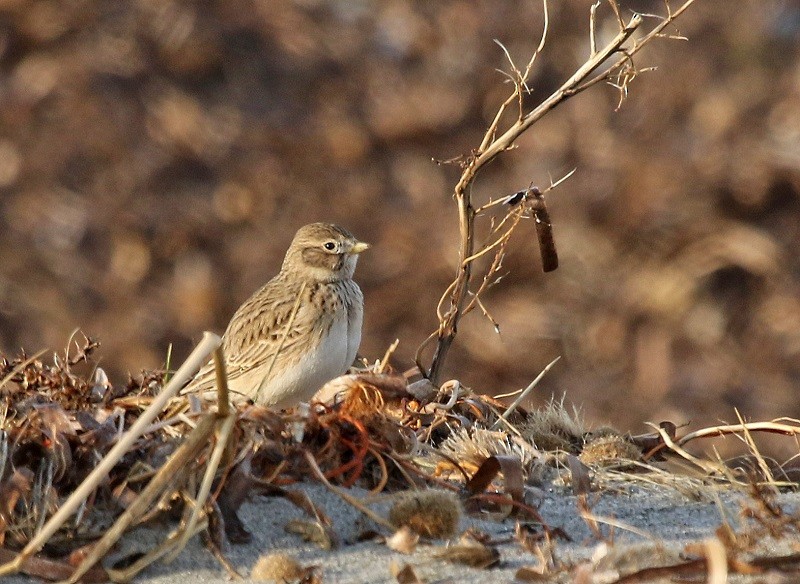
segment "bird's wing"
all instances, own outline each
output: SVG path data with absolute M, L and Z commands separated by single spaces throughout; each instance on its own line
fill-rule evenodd
M 276 368 L 279 361 L 302 355 L 304 346 L 315 337 L 315 327 L 319 327 L 319 318 L 307 312 L 314 310 L 313 304 L 307 301 L 312 291 L 300 282 L 289 282 L 276 277 L 242 304 L 233 317 L 223 337 L 223 344 L 228 378 L 231 382 L 251 370 L 260 367 L 270 368 L 274 359 Z M 184 391 L 210 390 L 214 387 L 215 378 L 213 362 L 208 362 Z

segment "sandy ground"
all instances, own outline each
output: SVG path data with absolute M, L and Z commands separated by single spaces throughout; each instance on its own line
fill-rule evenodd
M 419 546 L 412 555 L 400 554 L 375 541 L 354 543 L 358 534 L 373 526 L 354 509 L 319 485 L 310 484 L 299 486 L 330 516 L 343 543 L 338 549 L 326 552 L 283 529 L 289 520 L 304 517 L 303 512 L 284 499 L 258 496 L 244 505 L 239 514 L 254 537 L 249 544 L 228 546 L 225 553 L 241 574 L 248 575 L 260 554 L 279 551 L 291 554 L 304 566 L 316 565 L 323 582 L 367 583 L 396 582 L 390 571 L 392 562 L 413 564 L 418 575 L 426 582 L 462 582 L 467 583 L 512 582 L 518 569 L 536 564 L 535 558 L 514 541 L 500 545 L 501 561 L 498 567 L 485 570 L 447 563 L 431 556 L 445 543 L 438 541 Z M 665 565 L 677 560 L 685 544 L 711 537 L 721 522 L 721 508 L 737 526 L 743 495 L 731 489 L 703 488 L 683 493 L 671 488 L 625 485 L 593 495 L 598 498 L 592 508 L 596 515 L 611 518 L 632 530 L 615 529 L 613 551 L 606 558 L 606 568 L 598 568 L 596 582 L 613 581 L 624 561 L 661 554 Z M 557 541 L 555 556 L 562 562 L 573 565 L 601 554 L 602 546 L 578 514 L 575 497 L 565 489 L 554 487 L 542 492 L 540 511 L 550 526 L 562 528 L 573 541 Z M 187 582 L 198 584 L 221 584 L 230 580 L 214 558 L 196 538 L 172 564 L 156 563 L 139 575 L 136 581 L 154 584 L 173 584 Z M 141 529 L 126 537 L 117 555 L 137 550 L 145 551 L 164 533 L 163 529 Z M 496 522 L 463 517 L 460 529 L 477 528 L 499 539 L 513 535 L 514 521 Z M 796 552 L 800 542 L 785 539 L 775 544 L 767 543 L 765 550 L 777 553 Z M 800 506 L 800 493 L 780 495 L 779 501 L 787 512 L 796 512 Z M 34 579 L 18 576 L 4 579 L 8 584 L 30 584 Z M 378 511 L 385 512 L 388 502 L 372 506 Z M 768 581 L 787 582 L 792 580 L 779 577 Z M 353 488 L 352 494 L 365 495 Z

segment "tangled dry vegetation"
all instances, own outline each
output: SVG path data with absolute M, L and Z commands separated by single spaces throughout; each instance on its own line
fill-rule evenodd
M 798 569 L 798 557 L 770 557 L 754 552 L 766 539 L 798 535 L 800 517 L 787 515 L 771 501 L 780 488 L 795 487 L 792 469 L 771 464 L 760 456 L 754 437 L 761 432 L 800 434 L 800 420 L 720 426 L 679 436 L 674 424 L 664 423 L 647 435 L 629 436 L 608 428 L 588 431 L 579 414 L 556 401 L 536 411 L 508 407 L 493 398 L 474 394 L 453 380 L 436 390 L 425 380 L 410 383 L 383 362 L 331 382 L 338 397 L 327 406 L 319 403 L 291 414 L 279 414 L 258 406 L 225 407 L 223 390 L 217 408 L 202 407 L 195 396 L 174 396 L 178 390 L 219 341 L 210 334 L 167 384 L 163 371 L 149 373 L 121 388 L 111 387 L 101 369 L 91 366 L 96 344 L 89 339 L 46 365 L 39 354 L 0 360 L 0 454 L 0 574 L 20 572 L 51 580 L 126 581 L 159 558 L 177 555 L 190 537 L 201 532 L 207 547 L 233 576 L 237 573 L 224 557 L 225 542 L 248 542 L 249 533 L 236 514 L 244 500 L 257 494 L 288 498 L 306 517 L 287 524 L 286 529 L 329 550 L 338 540 L 324 509 L 291 485 L 304 480 L 317 480 L 366 516 L 389 548 L 411 554 L 419 540 L 461 538 L 434 556 L 440 560 L 487 568 L 501 561 L 496 542 L 478 532 L 457 533 L 461 513 L 517 521 L 516 540 L 532 554 L 531 566 L 518 572 L 519 581 L 556 578 L 608 568 L 614 543 L 591 510 L 591 491 L 625 483 L 648 482 L 686 491 L 716 484 L 736 485 L 753 493 L 745 512 L 753 527 L 739 532 L 723 522 L 713 543 L 690 550 L 696 556 L 676 563 L 642 552 L 647 561 L 628 563 L 626 582 L 657 575 L 701 574 L 717 570 L 720 553 L 726 570 L 744 573 Z M 569 565 L 557 560 L 558 541 L 571 535 L 546 524 L 536 510 L 534 486 L 562 480 L 579 496 L 579 512 L 599 540 L 609 542 L 609 557 L 595 565 Z M 99 563 L 128 527 L 161 518 L 176 526 L 159 547 L 142 557 L 125 558 L 106 568 Z M 737 434 L 750 449 L 749 465 L 742 458 L 733 464 L 688 453 L 686 443 L 723 434 Z M 394 493 L 395 503 L 386 517 L 371 509 L 369 501 L 352 496 L 345 488 L 356 484 L 377 493 Z M 280 567 L 314 582 L 320 576 L 283 556 L 265 557 L 256 568 L 269 575 Z M 397 568 L 398 582 L 419 582 L 411 564 Z M 665 467 L 668 459 L 680 459 L 694 467 L 694 474 Z
M 225 557 L 225 542 L 246 542 L 251 537 L 236 511 L 254 493 L 287 498 L 307 516 L 286 526 L 288 530 L 325 548 L 333 547 L 336 537 L 324 509 L 291 485 L 314 479 L 372 520 L 377 537 L 392 549 L 411 553 L 420 539 L 460 539 L 435 555 L 437 559 L 486 569 L 501 561 L 496 542 L 480 532 L 457 533 L 461 513 L 517 521 L 515 541 L 531 555 L 531 564 L 517 573 L 518 581 L 567 578 L 586 581 L 612 564 L 620 571 L 612 539 L 592 510 L 592 491 L 620 483 L 648 482 L 680 490 L 722 484 L 751 490 L 748 528 L 738 532 L 724 522 L 715 537 L 688 551 L 696 557 L 667 559 L 644 550 L 649 562 L 629 565 L 619 583 L 664 576 L 705 574 L 717 582 L 729 572 L 797 571 L 797 555 L 775 557 L 758 553 L 757 543 L 798 534 L 800 518 L 785 514 L 772 498 L 780 489 L 796 487 L 796 469 L 762 457 L 754 436 L 762 432 L 797 437 L 800 421 L 789 419 L 711 427 L 683 434 L 675 423 L 663 422 L 646 435 L 631 436 L 609 428 L 588 430 L 578 414 L 557 401 L 531 412 L 520 406 L 536 380 L 510 404 L 469 390 L 456 380 L 442 382 L 444 364 L 462 317 L 474 309 L 496 325 L 481 295 L 499 281 L 507 244 L 523 219 L 532 218 L 546 270 L 558 266 L 555 243 L 544 197 L 559 181 L 542 190 L 530 186 L 511 196 L 476 203 L 469 188 L 480 168 L 514 146 L 517 137 L 567 99 L 600 83 L 612 83 L 623 100 L 639 70 L 633 58 L 653 39 L 665 38 L 672 23 L 692 2 L 667 11 L 647 33 L 635 36 L 644 19 L 639 14 L 625 21 L 616 2 L 609 1 L 617 31 L 603 47 L 596 42 L 596 4 L 590 13 L 590 57 L 584 64 L 537 107 L 529 108 L 529 75 L 546 42 L 547 18 L 539 47 L 525 66 L 517 66 L 508 53 L 510 89 L 476 149 L 459 161 L 461 174 L 453 193 L 458 211 L 460 241 L 456 275 L 438 302 L 439 325 L 416 352 L 417 371 L 405 376 L 391 371 L 391 350 L 376 364 L 332 381 L 324 390 L 338 398 L 282 415 L 255 405 L 229 406 L 224 370 L 218 365 L 218 401 L 210 405 L 176 392 L 211 355 L 220 364 L 219 339 L 209 333 L 179 370 L 148 373 L 122 387 L 114 387 L 92 360 L 98 343 L 86 338 L 46 364 L 41 354 L 2 358 L 0 365 L 0 565 L 0 575 L 19 572 L 62 581 L 127 581 L 156 560 L 176 557 L 191 537 L 201 533 L 208 548 L 232 576 L 239 576 Z M 571 535 L 544 522 L 530 493 L 537 484 L 564 481 L 578 497 L 578 511 L 597 539 L 608 543 L 610 552 L 596 561 L 573 566 L 557 559 L 558 541 Z M 127 528 L 163 517 L 176 526 L 154 550 L 109 567 L 100 564 Z M 723 435 L 736 435 L 746 447 L 747 457 L 729 462 L 688 451 L 687 443 Z M 288 557 L 272 554 L 256 565 L 263 577 L 315 582 L 319 575 Z M 346 490 L 356 484 L 373 493 L 399 493 L 388 516 L 382 515 Z M 421 582 L 411 564 L 396 567 L 398 582 Z M 691 468 L 694 476 L 667 466 L 676 460 Z
M 511 87 L 494 68 L 510 72 L 497 38 L 522 69 L 540 41 L 542 10 L 538 0 L 481 0 L 417 3 L 400 0 L 355 3 L 336 0 L 135 0 L 109 3 L 62 0 L 18 0 L 1 2 L 0 65 L 5 77 L 0 106 L 0 344 L 7 351 L 59 347 L 76 326 L 103 340 L 105 369 L 115 382 L 131 371 L 158 367 L 170 342 L 182 359 L 205 330 L 222 330 L 236 307 L 273 274 L 295 228 L 314 220 L 334 220 L 375 245 L 357 273 L 367 300 L 363 352 L 376 358 L 398 337 L 397 361 L 411 367 L 416 346 L 436 325 L 433 307 L 452 276 L 458 230 L 451 198 L 458 168 L 430 162 L 472 152 Z M 630 428 L 653 415 L 714 422 L 735 406 L 761 418 L 783 413 L 798 417 L 795 387 L 800 370 L 800 256 L 798 246 L 800 103 L 797 2 L 785 0 L 757 3 L 706 0 L 695 3 L 678 24 L 690 41 L 656 41 L 639 63 L 660 68 L 636 79 L 630 99 L 615 113 L 619 92 L 607 85 L 571 100 L 485 169 L 474 186 L 475 197 L 500 197 L 579 169 L 549 201 L 561 262 L 556 273 L 540 274 L 531 222 L 509 246 L 503 265 L 509 276 L 483 298 L 502 329 L 500 337 L 476 315 L 462 321 L 445 373 L 491 394 L 523 385 L 557 354 L 564 359 L 543 382 L 547 395 L 567 390 L 594 420 L 613 419 Z M 588 55 L 589 0 L 551 2 L 549 47 L 538 56 L 524 103 L 531 106 L 565 81 Z M 597 45 L 617 34 L 615 20 L 604 1 L 598 9 Z M 662 0 L 622 0 L 623 14 L 665 12 Z M 619 394 L 630 396 L 624 409 L 617 407 Z

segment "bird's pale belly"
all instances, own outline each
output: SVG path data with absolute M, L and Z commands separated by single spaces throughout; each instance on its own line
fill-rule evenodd
M 274 370 L 271 375 L 272 379 L 257 393 L 263 397 L 262 401 L 256 398 L 259 403 L 278 409 L 291 407 L 300 402 L 307 402 L 328 381 L 345 373 L 351 364 L 352 358 L 348 360 L 348 328 L 346 318 L 339 318 L 333 325 L 330 331 L 315 348 L 302 355 L 296 364 L 286 368 L 282 374 L 276 376 Z M 263 373 L 257 377 L 252 371 L 250 375 L 242 375 L 230 386 L 233 391 L 254 397 L 263 380 Z

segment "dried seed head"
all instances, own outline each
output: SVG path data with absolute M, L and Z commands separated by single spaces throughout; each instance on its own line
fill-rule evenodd
M 434 538 L 448 538 L 453 536 L 457 530 L 461 515 L 461 505 L 457 496 L 449 491 L 431 489 L 423 491 L 407 491 L 398 495 L 389 513 L 389 521 L 397 527 L 407 526 L 416 533 L 422 536 Z
M 279 583 L 299 580 L 304 577 L 306 571 L 292 556 L 282 553 L 271 553 L 260 557 L 252 569 L 251 574 L 251 579 L 255 581 L 277 582 Z
M 519 429 L 525 439 L 535 445 L 539 450 L 548 451 L 560 450 L 577 454 L 580 445 L 586 432 L 582 414 L 579 409 L 573 407 L 572 413 L 566 408 L 563 398 L 559 401 L 553 399 L 544 407 L 530 413 Z
M 595 465 L 621 460 L 639 460 L 641 457 L 641 452 L 636 446 L 628 441 L 621 435 L 613 435 L 609 434 L 591 440 L 587 442 L 579 456 L 580 461 L 588 465 Z
M 510 439 L 506 432 L 475 427 L 470 429 L 460 428 L 451 433 L 439 446 L 440 451 L 446 455 L 456 460 L 468 471 L 475 472 L 487 458 L 496 455 L 505 455 L 519 458 L 525 470 L 532 468 L 537 460 L 537 455 L 534 449 Z

